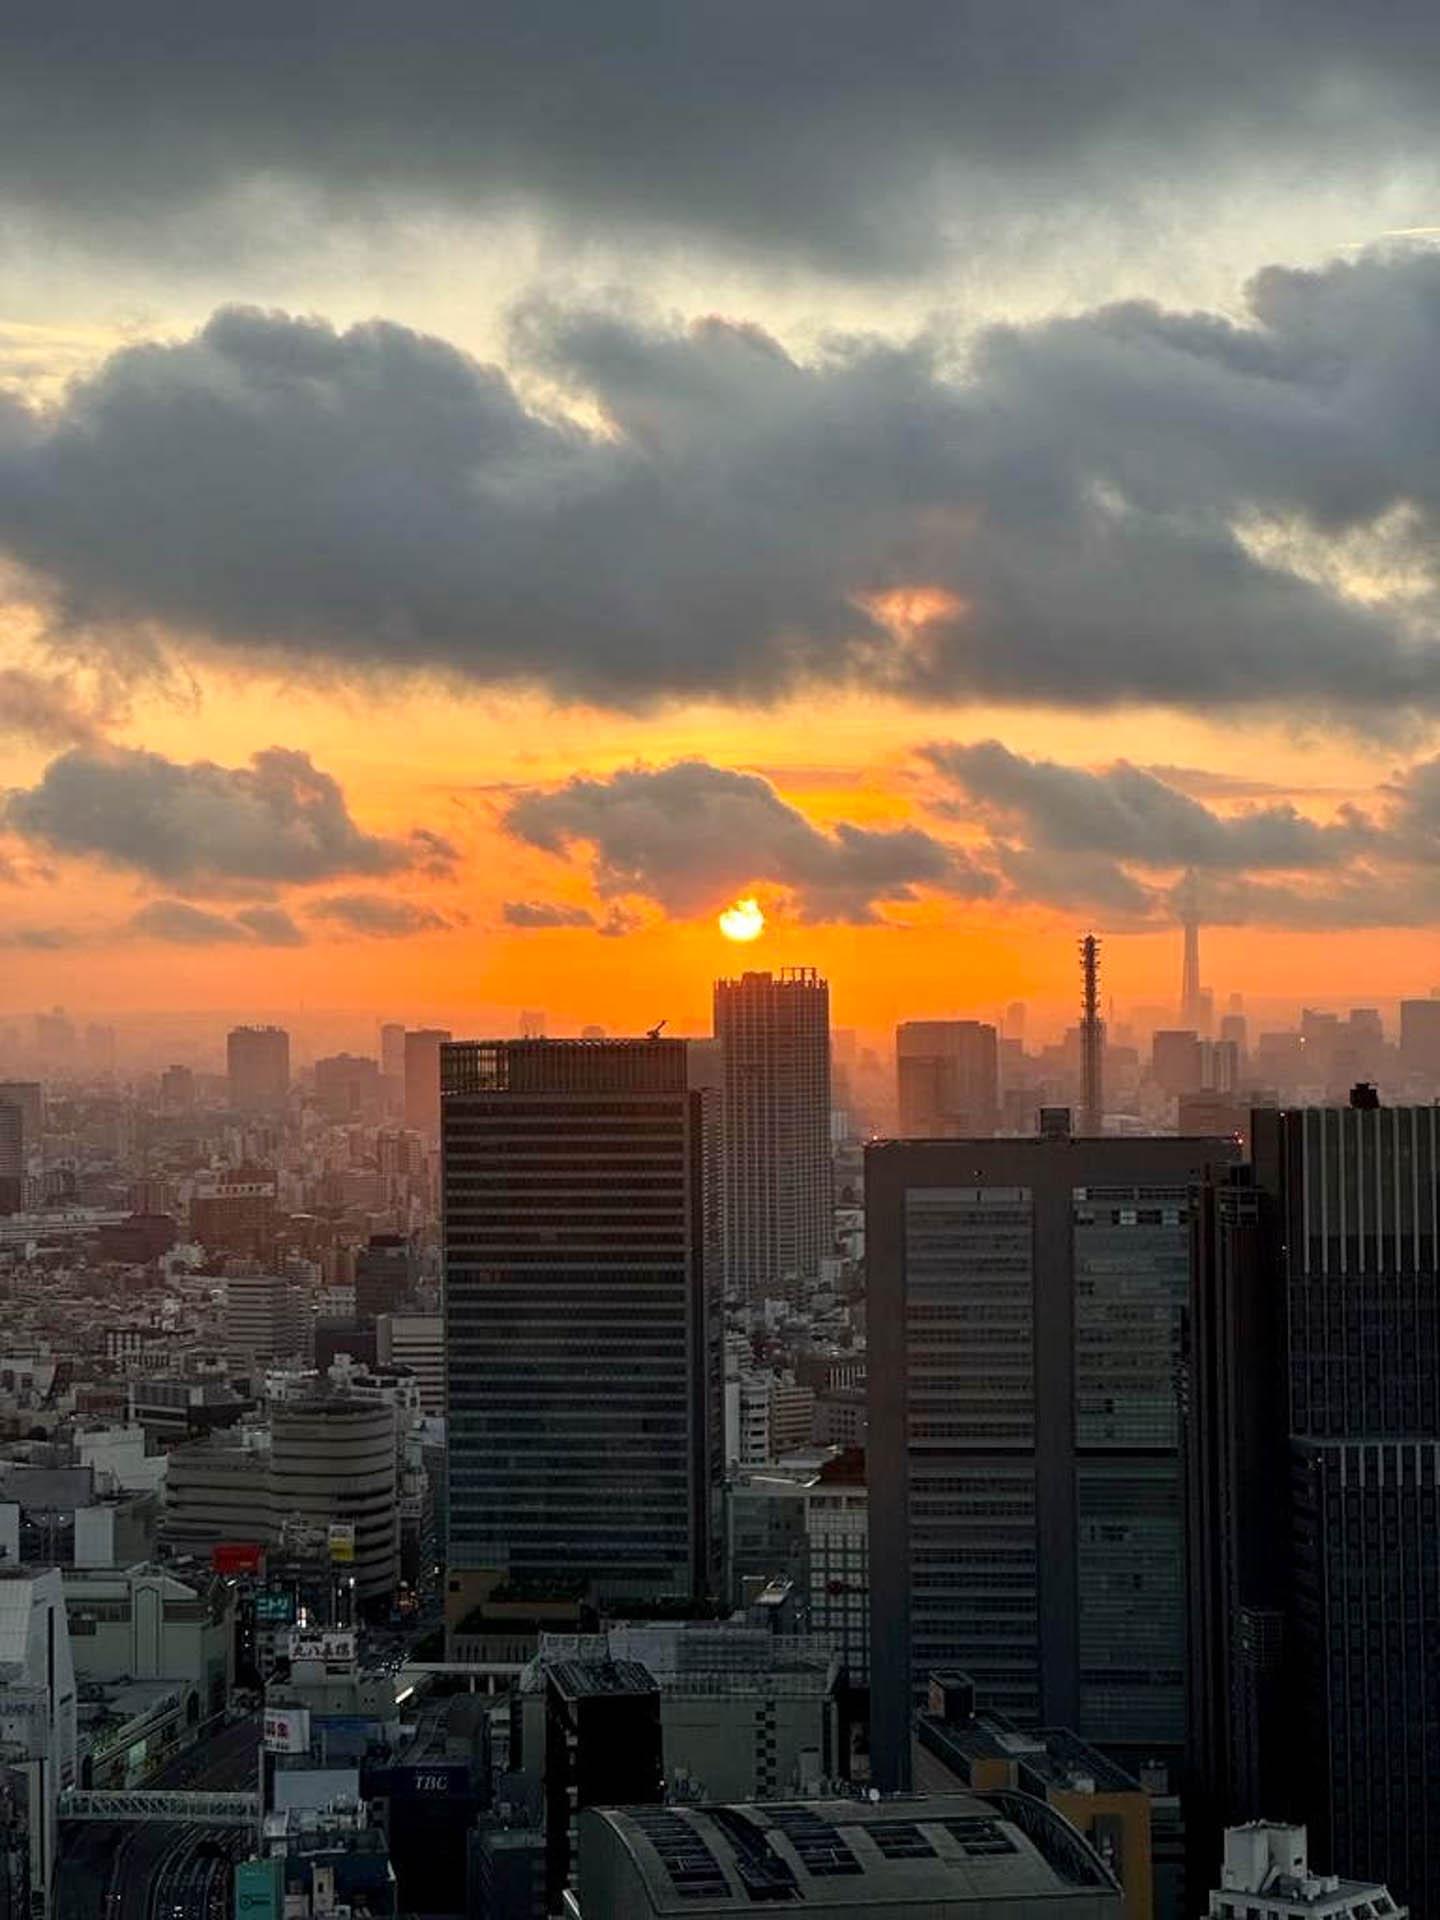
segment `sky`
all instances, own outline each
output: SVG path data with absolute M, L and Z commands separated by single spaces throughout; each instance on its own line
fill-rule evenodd
M 21 0 L 0 19 L 0 911 L 8 1012 L 331 1009 L 510 1032 L 521 1008 L 545 1008 L 552 1029 L 704 1028 L 712 978 L 748 966 L 818 965 L 832 981 L 836 1023 L 877 1030 L 904 1016 L 988 1015 L 1018 999 L 1063 1018 L 1076 994 L 1075 937 L 1102 935 L 1106 991 L 1122 1007 L 1178 995 L 1177 889 L 1195 873 L 1210 986 L 1263 1001 L 1381 1004 L 1440 985 L 1440 148 L 1432 124 L 1440 19 L 1416 0 L 1245 4 L 941 0 L 517 0 L 252 4 L 223 13 L 163 1 Z M 766 928 L 749 946 L 725 941 L 716 916 L 753 897 Z

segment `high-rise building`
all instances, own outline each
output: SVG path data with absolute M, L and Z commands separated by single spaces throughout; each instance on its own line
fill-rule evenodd
M 166 1068 L 160 1076 L 159 1089 L 159 1098 L 162 1111 L 173 1114 L 190 1112 L 195 1102 L 195 1077 L 191 1068 L 182 1064 L 175 1064 Z
M 1404 999 L 1400 1005 L 1400 1046 L 1401 1062 L 1405 1071 L 1435 1085 L 1440 1085 L 1440 996 L 1424 999 Z
M 237 1113 L 274 1113 L 284 1110 L 290 1083 L 290 1046 L 288 1032 L 275 1026 L 233 1028 L 227 1037 L 227 1063 L 230 1107 Z
M 1189 1276 L 1190 1186 L 1209 1164 L 1235 1158 L 1233 1140 L 1072 1138 L 1055 1117 L 1038 1139 L 878 1143 L 866 1153 L 873 1768 L 882 1786 L 908 1782 L 911 1715 L 933 1670 L 958 1668 L 973 1676 L 982 1703 L 1027 1725 L 1061 1725 L 1123 1757 L 1180 1757 L 1185 1722 L 1182 1474 L 1175 1379 Z
M 26 1169 L 26 1145 L 22 1110 L 18 1105 L 0 1103 L 0 1213 L 9 1214 L 21 1211 L 24 1205 Z
M 315 1098 L 327 1116 L 338 1123 L 378 1118 L 381 1106 L 381 1079 L 379 1063 L 372 1058 L 343 1053 L 315 1061 Z
M 768 972 L 748 972 L 739 979 L 715 983 L 714 1024 L 723 1062 L 723 1221 L 726 1293 L 753 1299 L 797 1290 L 815 1282 L 833 1242 L 830 1140 L 829 988 L 813 968 L 786 968 L 777 977 Z
M 300 1291 L 292 1280 L 272 1275 L 234 1275 L 225 1282 L 225 1351 L 231 1363 L 244 1369 L 269 1360 L 292 1358 L 300 1354 L 306 1340 Z
M 405 1067 L 405 1027 L 396 1021 L 382 1024 L 380 1031 L 380 1060 L 382 1075 L 388 1080 L 403 1082 Z
M 998 1115 L 998 1048 L 995 1027 L 972 1020 L 903 1022 L 896 1028 L 896 1055 L 900 1133 L 907 1138 L 973 1137 L 994 1131 Z
M 405 1032 L 404 1041 L 404 1117 L 406 1127 L 419 1132 L 432 1142 L 439 1136 L 440 1127 L 440 1049 L 451 1037 L 447 1030 L 420 1029 Z
M 355 1310 L 357 1322 L 362 1325 L 373 1325 L 379 1315 L 400 1311 L 414 1292 L 416 1274 L 414 1258 L 409 1240 L 400 1234 L 371 1235 L 368 1245 L 357 1253 L 355 1260 Z
M 21 1111 L 24 1144 L 27 1154 L 40 1143 L 44 1126 L 44 1098 L 42 1085 L 39 1081 L 0 1080 L 0 1105 L 17 1106 Z
M 442 1315 L 384 1312 L 376 1320 L 377 1358 L 380 1366 L 409 1368 L 415 1375 L 419 1391 L 421 1412 L 428 1416 L 443 1417 L 445 1410 L 444 1349 L 444 1323 Z
M 1432 1674 L 1440 1632 L 1440 1107 L 1381 1108 L 1370 1089 L 1356 1089 L 1355 1105 L 1253 1113 L 1254 1202 L 1236 1196 L 1198 1260 L 1195 1353 L 1186 1392 L 1200 1440 L 1195 1499 L 1212 1498 L 1213 1551 L 1191 1569 L 1211 1625 L 1194 1682 L 1212 1807 L 1223 1818 L 1260 1816 L 1259 1789 L 1281 1790 L 1343 1872 L 1385 1882 L 1418 1913 L 1440 1909 L 1440 1851 L 1434 1846 L 1434 1783 L 1440 1776 L 1440 1700 Z M 1286 1562 L 1277 1580 L 1270 1557 L 1279 1551 Z
M 717 1291 L 705 1265 L 704 1096 L 690 1085 L 683 1040 L 508 1041 L 448 1044 L 441 1056 L 450 1568 L 514 1579 L 582 1581 L 598 1596 L 675 1598 L 714 1590 L 719 1577 L 723 1364 Z

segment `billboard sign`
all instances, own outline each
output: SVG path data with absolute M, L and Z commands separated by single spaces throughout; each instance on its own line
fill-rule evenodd
M 211 1551 L 212 1571 L 221 1576 L 258 1575 L 264 1563 L 264 1546 L 253 1542 L 220 1542 L 213 1545 Z
M 268 1752 L 292 1754 L 308 1752 L 310 1743 L 310 1715 L 308 1709 L 296 1707 L 271 1707 L 265 1709 L 263 1720 L 263 1743 Z
M 352 1564 L 356 1556 L 356 1534 L 354 1525 L 349 1523 L 333 1523 L 328 1528 L 329 1557 L 333 1564 Z
M 283 1861 L 278 1856 L 258 1859 L 237 1861 L 234 1868 L 234 1912 L 237 1920 L 283 1920 Z
M 256 1624 L 262 1626 L 293 1625 L 296 1611 L 295 1595 L 288 1589 L 272 1587 L 256 1592 L 254 1604 Z

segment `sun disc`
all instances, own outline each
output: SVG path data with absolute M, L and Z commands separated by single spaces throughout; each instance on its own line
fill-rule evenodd
M 737 901 L 718 915 L 718 926 L 723 936 L 732 941 L 743 943 L 753 941 L 764 931 L 765 917 L 755 897 L 747 897 Z

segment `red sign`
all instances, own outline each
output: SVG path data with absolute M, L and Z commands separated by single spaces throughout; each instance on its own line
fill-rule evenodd
M 211 1558 L 213 1572 L 226 1576 L 243 1575 L 259 1575 L 263 1565 L 265 1550 L 262 1544 L 249 1542 L 221 1542 L 212 1546 Z

